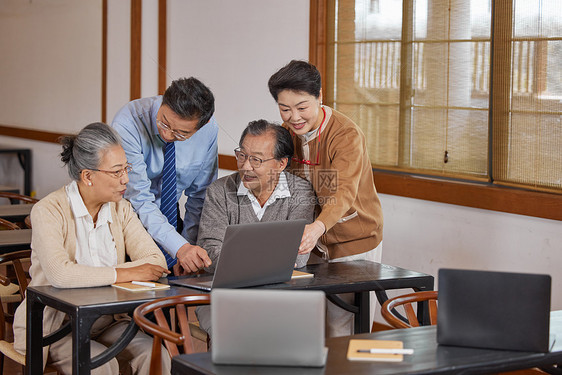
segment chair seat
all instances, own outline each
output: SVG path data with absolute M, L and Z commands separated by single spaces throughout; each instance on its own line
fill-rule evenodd
M 3 304 L 4 303 L 17 303 L 22 301 L 21 295 L 19 293 L 19 287 L 17 284 L 11 283 L 6 286 L 0 284 L 0 298 Z
M 13 343 L 8 342 L 4 340 L 0 340 L 0 352 L 1 352 L 8 357 L 21 365 L 25 365 L 25 355 L 22 354 L 18 352 L 14 349 Z
M 5 286 L 0 284 L 0 297 L 3 303 L 4 302 L 9 302 L 4 298 L 6 298 L 13 295 L 14 293 L 18 293 L 19 291 L 19 287 L 17 284 L 11 283 L 9 285 Z M 21 301 L 21 297 L 20 300 L 18 301 Z
M 0 351 L 6 356 L 15 362 L 16 362 L 22 366 L 25 366 L 26 357 L 14 349 L 13 343 L 8 342 L 4 340 L 0 340 Z M 44 374 L 50 373 L 54 373 L 59 374 L 56 368 L 51 365 L 47 365 L 44 370 Z
M 1 296 L 2 303 L 8 303 L 6 304 L 14 303 L 18 303 L 22 301 L 22 299 L 20 295 L 18 294 L 12 294 L 14 295 L 5 296 Z

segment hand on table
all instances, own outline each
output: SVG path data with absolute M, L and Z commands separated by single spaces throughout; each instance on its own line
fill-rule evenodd
M 171 272 L 161 266 L 147 263 L 137 266 L 125 268 L 116 268 L 117 277 L 116 280 L 117 283 L 123 282 L 127 282 L 135 280 L 138 281 L 155 281 L 162 277 L 163 274 L 168 274 Z
M 204 249 L 198 246 L 193 245 L 186 243 L 177 251 L 176 257 L 178 261 L 179 268 L 174 267 L 174 273 L 176 273 L 176 269 L 183 274 L 196 272 L 204 267 L 208 267 L 213 263 Z
M 300 255 L 310 253 L 316 245 L 319 239 L 325 232 L 325 225 L 320 221 L 316 220 L 311 224 L 306 225 L 304 231 L 298 253 Z

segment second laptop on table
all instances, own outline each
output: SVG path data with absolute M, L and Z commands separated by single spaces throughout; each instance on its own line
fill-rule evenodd
M 227 227 L 220 255 L 216 266 L 214 275 L 198 277 L 170 279 L 170 284 L 210 291 L 213 288 L 233 288 L 254 286 L 289 281 L 291 277 L 305 225 L 307 224 L 306 220 L 295 220 L 293 221 L 262 222 L 232 225 Z
M 482 348 L 525 351 L 548 352 L 551 344 L 549 332 L 551 285 L 551 276 L 543 274 L 534 274 L 454 269 L 439 269 L 439 306 L 437 328 L 437 340 L 438 344 Z

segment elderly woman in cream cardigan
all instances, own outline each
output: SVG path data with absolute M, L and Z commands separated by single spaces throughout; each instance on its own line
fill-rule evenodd
M 121 146 L 119 135 L 107 125 L 102 123 L 94 123 L 87 126 L 76 135 L 63 137 L 61 159 L 66 166 L 72 182 L 42 199 L 34 207 L 31 213 L 32 228 L 31 285 L 50 285 L 61 288 L 75 288 L 105 286 L 118 282 L 137 281 L 154 281 L 168 273 L 164 256 L 142 225 L 128 201 L 123 198 L 131 167 Z M 152 338 L 139 331 L 129 345 L 115 358 L 93 370 L 91 374 L 149 374 L 149 369 Z M 93 324 L 91 332 L 91 357 L 98 355 L 120 337 L 129 323 L 127 316 L 104 315 Z M 67 336 L 45 348 L 44 359 L 64 374 L 72 373 L 71 336 Z M 24 355 L 26 346 L 26 304 L 24 300 L 16 311 L 14 325 L 14 347 Z M 57 330 L 67 319 L 66 314 L 48 307 L 44 310 L 43 331 L 45 335 Z M 164 354 L 162 362 L 163 373 L 170 373 L 170 357 Z M 125 261 L 127 254 L 131 262 Z

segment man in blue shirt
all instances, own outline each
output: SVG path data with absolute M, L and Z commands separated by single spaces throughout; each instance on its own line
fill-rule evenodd
M 213 116 L 214 110 L 214 98 L 212 92 L 201 82 L 194 77 L 174 80 L 163 95 L 135 100 L 130 102 L 117 112 L 113 120 L 112 125 L 122 138 L 123 145 L 128 161 L 132 166 L 125 196 L 131 203 L 144 226 L 163 251 L 178 263 L 174 267 L 174 273 L 195 272 L 211 264 L 211 260 L 204 249 L 195 245 L 207 186 L 217 178 L 218 154 L 217 140 L 218 126 Z M 169 223 L 167 218 L 161 211 L 162 182 L 164 162 L 164 148 L 167 142 L 175 142 L 176 203 L 184 192 L 188 199 L 185 205 L 186 211 L 181 230 L 181 220 L 178 220 L 178 229 Z

